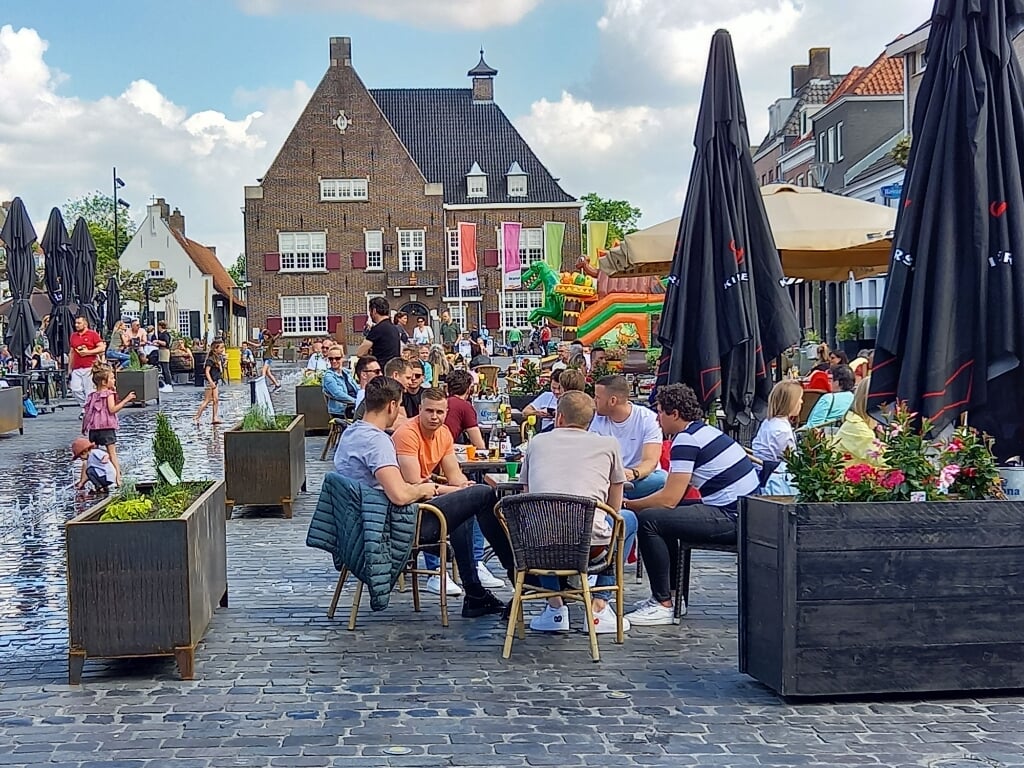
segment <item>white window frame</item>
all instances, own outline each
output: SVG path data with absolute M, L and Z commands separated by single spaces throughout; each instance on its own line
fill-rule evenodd
M 448 304 L 446 307 L 453 322 L 461 329 L 466 329 L 465 317 L 468 304 Z
M 328 295 L 314 295 L 312 296 L 279 296 L 281 322 L 283 336 L 301 336 L 326 335 L 328 331 Z
M 421 271 L 426 270 L 425 241 L 426 229 L 398 229 L 399 270 L 404 272 Z
M 383 271 L 384 267 L 383 258 L 383 230 L 364 230 L 364 249 L 366 256 L 366 271 Z
M 843 133 L 844 123 L 841 121 L 836 124 L 836 155 L 838 161 L 843 161 L 844 157 L 843 146 Z
M 835 126 L 832 126 L 827 129 L 827 162 L 832 163 L 836 162 L 836 151 L 835 130 Z
M 522 228 L 520 232 L 519 248 L 521 267 L 524 271 L 535 263 L 544 259 L 544 232 L 543 228 Z
M 472 198 L 478 198 L 487 197 L 487 175 L 471 175 L 467 177 L 467 197 Z
M 320 201 L 331 202 L 368 201 L 368 179 L 362 178 L 354 179 L 320 179 Z
M 190 311 L 186 309 L 178 309 L 177 326 L 177 330 L 180 335 L 185 338 L 191 338 L 191 334 Z
M 508 197 L 526 197 L 528 193 L 528 189 L 527 176 L 515 174 L 508 176 Z
M 506 331 L 512 328 L 526 329 L 530 327 L 529 316 L 532 311 L 543 306 L 544 300 L 544 291 L 509 290 L 500 293 L 500 300 L 501 330 Z
M 460 237 L 458 228 L 446 229 L 447 259 L 447 269 L 450 271 L 458 271 L 461 267 Z
M 278 246 L 280 257 L 280 272 L 326 272 L 326 231 L 318 232 L 278 232 Z
M 818 158 L 820 162 L 828 162 L 827 151 L 827 133 L 823 130 L 818 136 Z

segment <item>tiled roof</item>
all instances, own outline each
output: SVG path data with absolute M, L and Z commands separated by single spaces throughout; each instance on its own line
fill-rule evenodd
M 576 200 L 562 189 L 499 107 L 493 102 L 473 102 L 471 89 L 369 89 L 371 94 L 428 181 L 444 184 L 444 203 L 455 204 L 519 203 L 526 207 L 533 203 L 567 203 Z M 527 197 L 508 197 L 506 173 L 516 161 L 528 175 Z M 487 197 L 468 197 L 466 175 L 476 162 L 488 177 Z
M 216 291 L 225 297 L 230 297 L 236 284 L 214 252 L 208 248 L 186 237 L 173 227 L 169 227 L 173 235 L 192 260 L 201 273 L 212 276 L 213 284 Z M 234 303 L 239 306 L 244 306 L 244 303 L 235 298 Z
M 854 67 L 832 94 L 827 103 L 831 104 L 846 96 L 899 95 L 903 93 L 903 57 L 887 57 L 884 52 L 866 68 Z
M 755 151 L 760 152 L 780 136 L 800 136 L 800 115 L 801 107 L 805 105 L 822 105 L 826 103 L 836 87 L 843 80 L 843 76 L 837 75 L 830 75 L 828 79 L 816 79 L 808 81 L 795 95 L 797 99 L 781 131 L 775 134 L 768 134 Z

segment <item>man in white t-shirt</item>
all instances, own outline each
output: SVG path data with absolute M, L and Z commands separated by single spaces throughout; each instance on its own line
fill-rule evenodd
M 538 432 L 545 431 L 553 424 L 559 397 L 562 392 L 559 380 L 562 368 L 552 372 L 550 382 L 550 391 L 541 393 L 528 405 L 522 410 L 525 417 L 534 416 L 538 419 Z
M 633 486 L 624 493 L 628 499 L 644 498 L 658 491 L 665 485 L 667 473 L 659 467 L 663 442 L 663 433 L 656 414 L 652 410 L 629 403 L 629 383 L 621 376 L 607 376 L 595 384 L 595 399 L 597 414 L 590 426 L 590 432 L 615 438 L 618 442 L 627 480 Z

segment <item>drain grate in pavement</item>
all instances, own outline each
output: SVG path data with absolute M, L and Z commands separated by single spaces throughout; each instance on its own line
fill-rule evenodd
M 971 757 L 957 757 L 955 758 L 946 758 L 933 761 L 928 763 L 929 768 L 1001 768 L 1001 763 L 986 759 Z

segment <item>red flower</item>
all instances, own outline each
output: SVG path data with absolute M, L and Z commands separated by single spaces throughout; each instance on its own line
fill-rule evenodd
M 899 470 L 892 470 L 884 474 L 881 479 L 881 483 L 882 487 L 888 490 L 893 490 L 906 480 L 903 472 Z
M 875 479 L 876 473 L 874 468 L 866 464 L 857 464 L 846 468 L 844 472 L 844 477 L 846 481 L 852 484 L 857 484 Z

